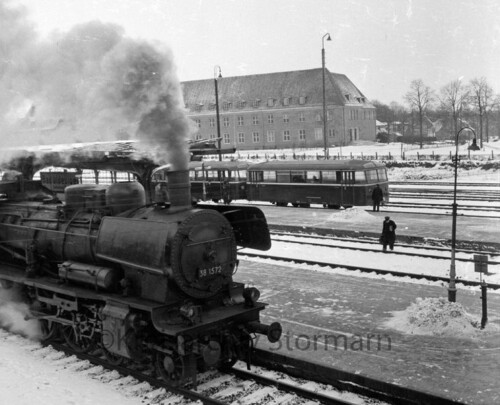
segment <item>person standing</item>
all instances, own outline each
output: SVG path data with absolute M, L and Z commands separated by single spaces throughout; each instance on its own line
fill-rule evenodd
M 391 220 L 389 216 L 386 216 L 383 222 L 383 225 L 381 238 L 381 242 L 383 246 L 383 251 L 386 252 L 387 250 L 387 246 L 388 244 L 391 251 L 394 249 L 394 245 L 396 237 L 395 231 L 397 227 L 396 223 L 392 220 Z
M 378 183 L 376 185 L 372 192 L 373 209 L 374 213 L 375 211 L 379 211 L 381 201 L 383 201 L 383 191 L 380 187 Z

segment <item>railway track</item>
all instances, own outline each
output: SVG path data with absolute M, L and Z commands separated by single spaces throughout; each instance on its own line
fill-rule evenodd
M 450 255 L 445 255 L 445 249 L 421 246 L 416 249 L 434 250 L 434 253 L 424 253 L 405 251 L 404 247 L 413 249 L 413 245 L 404 245 L 398 244 L 397 250 L 389 253 L 382 253 L 379 244 L 377 249 L 374 241 L 365 241 L 355 242 L 351 239 L 324 237 L 322 242 L 310 241 L 319 237 L 299 235 L 295 236 L 296 240 L 290 240 L 290 233 L 274 231 L 272 241 L 282 243 L 281 250 L 287 254 L 279 253 L 256 252 L 240 251 L 241 257 L 257 258 L 274 260 L 278 262 L 306 264 L 312 266 L 329 267 L 333 269 L 338 268 L 365 273 L 374 273 L 380 275 L 389 275 L 399 278 L 406 278 L 444 283 L 448 283 L 450 278 L 440 275 L 434 275 L 424 272 L 406 271 L 399 269 L 368 267 L 361 265 L 344 262 L 335 262 L 329 259 L 312 259 L 316 253 L 311 253 L 313 248 L 328 249 L 321 252 L 320 256 L 327 257 L 339 257 L 342 250 L 357 251 L 357 255 L 348 255 L 357 258 L 361 255 L 375 252 L 380 255 L 390 254 L 391 260 L 395 257 L 409 256 L 422 259 L 420 261 L 415 260 L 415 263 L 421 263 L 423 259 L 434 260 L 448 260 Z M 459 253 L 470 253 L 491 255 L 491 252 L 486 252 L 462 250 L 457 250 L 456 262 L 473 263 L 474 259 L 461 257 Z M 457 277 L 456 282 L 465 286 L 480 287 L 481 282 L 473 280 L 469 280 Z M 294 254 L 289 253 L 300 250 L 293 247 L 288 248 L 287 245 L 297 245 L 301 245 L 301 251 L 310 252 L 306 255 Z M 495 259 L 487 261 L 490 266 L 499 265 L 500 261 L 496 260 L 497 254 L 493 253 Z M 500 289 L 500 284 L 494 283 L 488 283 L 488 289 Z M 353 246 L 345 246 L 348 240 Z M 333 249 L 331 253 L 327 253 L 329 249 Z M 273 243 L 273 248 L 277 245 Z
M 36 357 L 51 358 L 62 366 L 63 370 L 72 370 L 116 387 L 141 398 L 143 404 L 167 403 L 172 404 L 204 404 L 211 405 L 234 404 L 323 404 L 328 405 L 375 404 L 432 404 L 439 403 L 444 405 L 461 404 L 450 399 L 365 377 L 357 373 L 351 373 L 259 349 L 254 349 L 253 360 L 258 366 L 249 371 L 238 363 L 234 369 L 227 373 L 209 371 L 200 375 L 196 389 L 172 386 L 159 379 L 146 367 L 135 369 L 109 363 L 98 351 L 90 354 L 76 351 L 67 346 L 57 342 L 41 344 L 3 330 L 0 333 L 0 341 L 10 338 L 15 339 Z M 356 398 L 352 399 L 354 393 Z
M 313 246 L 332 247 L 336 247 L 344 249 L 361 251 L 366 252 L 380 252 L 380 245 L 378 241 L 372 240 L 356 240 L 345 238 L 341 238 L 314 236 L 305 236 L 302 234 L 297 234 L 282 232 L 272 231 L 272 240 L 285 242 L 289 243 L 304 244 L 303 240 L 312 238 L 325 240 L 325 243 L 317 242 L 305 242 L 309 245 Z M 433 254 L 429 253 L 403 252 L 396 251 L 391 254 L 402 255 L 435 259 L 448 259 L 451 251 L 447 248 L 442 248 L 419 245 L 421 246 L 398 243 L 398 248 L 409 248 L 417 250 L 434 251 L 438 253 Z M 461 249 L 455 249 L 456 253 L 490 255 L 497 258 L 497 254 L 491 254 L 490 252 L 476 251 Z M 466 258 L 456 257 L 455 261 L 474 263 L 474 258 Z M 500 265 L 500 260 L 489 260 L 488 265 Z M 346 243 L 355 243 L 357 246 L 346 246 Z M 290 240 L 289 237 L 294 237 L 299 240 Z M 278 237 L 283 235 L 283 239 Z

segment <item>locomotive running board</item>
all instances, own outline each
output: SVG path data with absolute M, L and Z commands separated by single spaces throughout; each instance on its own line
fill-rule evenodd
M 235 236 L 237 245 L 242 247 L 260 250 L 269 250 L 271 246 L 271 240 L 267 221 L 263 212 L 257 207 L 233 205 L 222 205 L 200 204 L 198 203 L 196 208 L 215 210 L 225 216 L 232 226 Z

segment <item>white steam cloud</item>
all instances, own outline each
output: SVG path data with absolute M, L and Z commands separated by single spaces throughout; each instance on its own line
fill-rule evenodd
M 176 169 L 186 169 L 189 158 L 187 140 L 192 129 L 190 122 L 186 116 L 180 83 L 177 77 L 171 52 L 162 45 L 128 39 L 120 26 L 95 21 L 76 26 L 66 33 L 54 33 L 47 41 L 38 39 L 34 27 L 25 9 L 11 6 L 4 0 L 0 0 L 0 109 L 0 159 L 5 160 L 11 156 L 6 150 L 28 146 L 78 142 L 109 141 L 132 138 L 139 140 L 139 149 L 147 150 L 158 164 L 170 163 Z

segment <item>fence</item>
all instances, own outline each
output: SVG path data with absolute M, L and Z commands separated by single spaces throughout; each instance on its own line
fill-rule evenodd
M 372 160 L 382 160 L 386 161 L 397 160 L 438 161 L 442 161 L 453 160 L 455 154 L 451 151 L 446 154 L 437 154 L 433 151 L 429 154 L 425 154 L 420 152 L 410 153 L 404 151 L 399 154 L 393 154 L 389 151 L 388 154 L 380 154 L 376 152 L 373 154 L 369 154 L 361 152 L 357 153 L 342 154 L 338 153 L 334 155 L 329 156 L 329 160 L 344 160 L 349 159 Z M 304 160 L 324 160 L 324 155 L 318 153 L 314 154 L 298 153 L 291 152 L 289 153 L 261 153 L 244 154 L 236 153 L 233 159 L 240 160 Z M 491 154 L 477 153 L 472 153 L 469 150 L 467 154 L 459 154 L 459 158 L 463 159 L 479 161 L 487 161 L 500 159 L 500 155 L 496 155 L 491 150 Z

